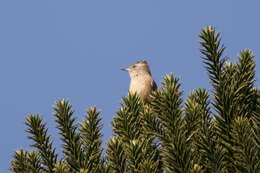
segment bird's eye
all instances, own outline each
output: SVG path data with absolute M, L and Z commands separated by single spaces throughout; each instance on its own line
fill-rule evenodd
M 134 68 L 137 66 L 135 65 L 131 66 Z

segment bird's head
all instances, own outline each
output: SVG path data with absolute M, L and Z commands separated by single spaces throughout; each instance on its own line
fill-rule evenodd
M 149 65 L 147 61 L 143 60 L 139 61 L 138 61 L 135 63 L 126 68 L 122 68 L 121 70 L 129 72 L 130 76 L 131 77 L 140 75 L 144 74 L 148 74 L 151 75 Z

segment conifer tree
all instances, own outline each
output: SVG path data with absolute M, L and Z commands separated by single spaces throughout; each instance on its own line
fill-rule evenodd
M 164 77 L 160 87 L 152 93 L 150 102 L 144 104 L 135 93 L 122 98 L 122 102 L 112 121 L 113 134 L 108 141 L 102 141 L 102 117 L 95 107 L 87 109 L 86 114 L 81 122 L 77 123 L 73 113 L 72 105 L 66 100 L 58 100 L 54 107 L 54 118 L 62 143 L 62 153 L 57 153 L 51 137 L 48 133 L 47 125 L 39 114 L 30 114 L 26 119 L 25 125 L 28 137 L 32 142 L 32 151 L 21 149 L 16 151 L 11 162 L 11 171 L 17 173 L 122 173 L 213 173 L 217 172 L 230 173 L 234 172 L 249 173 L 260 173 L 260 90 L 255 87 L 255 69 L 256 63 L 254 59 L 255 55 L 248 48 L 240 51 L 237 62 L 229 62 L 228 57 L 224 55 L 225 46 L 221 42 L 220 33 L 215 31 L 214 27 L 209 26 L 203 29 L 199 35 L 201 48 L 202 60 L 206 68 L 212 86 L 210 90 L 199 88 L 191 92 L 186 100 L 184 99 L 180 79 L 171 74 Z

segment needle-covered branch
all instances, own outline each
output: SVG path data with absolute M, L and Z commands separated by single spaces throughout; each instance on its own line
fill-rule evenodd
M 42 172 L 43 168 L 41 164 L 41 157 L 40 153 L 33 150 L 31 152 L 25 151 L 22 148 L 21 150 L 17 150 L 14 155 L 14 160 L 11 161 L 11 171 L 15 173 L 40 173 Z
M 74 124 L 75 118 L 73 117 L 72 116 L 74 112 L 72 109 L 72 106 L 68 101 L 64 100 L 58 100 L 53 108 L 55 110 L 54 115 L 56 117 L 55 121 L 58 123 L 57 127 L 60 132 L 58 133 L 62 136 L 61 139 L 63 142 L 63 152 L 65 155 L 68 163 L 74 171 L 78 171 L 82 168 L 84 168 L 84 160 L 85 156 L 82 150 L 81 145 L 80 135 L 77 131 L 78 126 Z
M 102 118 L 98 115 L 101 113 L 95 109 L 97 108 L 89 108 L 88 110 L 87 108 L 87 113 L 82 123 L 80 123 L 80 135 L 82 140 L 83 148 L 85 155 L 85 168 L 89 169 L 90 170 L 96 171 L 100 163 L 101 159 L 101 155 L 102 151 L 101 147 L 102 139 L 101 128 L 102 130 L 103 125 L 99 124 Z
M 46 170 L 49 172 L 53 172 L 53 170 L 57 161 L 57 154 L 55 153 L 55 149 L 53 149 L 52 145 L 52 141 L 50 141 L 50 136 L 47 135 L 47 132 L 46 123 L 43 122 L 41 117 L 37 114 L 38 115 L 34 115 L 30 114 L 26 119 L 25 125 L 26 123 L 27 127 L 26 131 L 30 134 L 28 137 L 30 139 L 34 141 L 34 144 L 31 145 L 36 148 L 39 152 L 41 156 L 43 165 L 44 165 Z

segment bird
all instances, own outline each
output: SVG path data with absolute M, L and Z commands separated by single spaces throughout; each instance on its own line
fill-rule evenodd
M 148 62 L 145 60 L 141 60 L 139 61 L 138 61 L 126 68 L 122 68 L 121 70 L 126 71 L 129 73 L 130 79 L 129 93 L 133 94 L 137 94 L 141 99 L 144 103 L 149 103 L 150 99 L 151 92 L 157 89 L 157 87 L 156 83 L 153 79 L 150 70 Z

